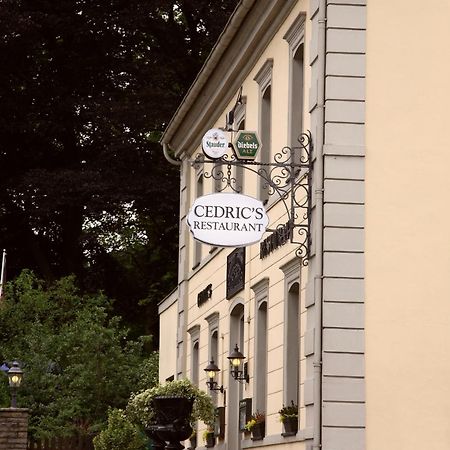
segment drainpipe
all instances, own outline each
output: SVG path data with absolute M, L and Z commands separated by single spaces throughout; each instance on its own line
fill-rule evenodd
M 168 147 L 169 147 L 167 143 L 162 142 L 163 152 L 165 157 L 167 161 L 173 165 L 177 166 L 181 166 L 181 161 L 177 160 L 174 159 L 170 156 Z
M 322 446 L 322 334 L 323 324 L 322 320 L 323 294 L 323 221 L 324 199 L 324 168 L 323 159 L 325 107 L 325 67 L 326 45 L 326 16 L 327 0 L 319 0 L 318 23 L 318 112 L 317 131 L 315 147 L 316 157 L 314 172 L 314 192 L 316 204 L 316 256 L 317 267 L 314 280 L 315 322 L 314 357 L 313 363 L 314 371 L 314 420 L 313 449 L 320 450 Z

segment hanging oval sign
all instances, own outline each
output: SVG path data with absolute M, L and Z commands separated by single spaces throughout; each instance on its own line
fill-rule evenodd
M 260 241 L 269 222 L 267 214 L 262 202 L 252 197 L 241 194 L 227 193 L 217 193 L 203 196 L 196 199 L 187 215 L 187 222 L 195 239 L 207 244 L 223 247 L 240 247 L 250 245 Z
M 220 158 L 227 152 L 228 146 L 228 139 L 224 131 L 214 128 L 206 132 L 202 139 L 202 148 L 205 155 L 212 159 L 216 159 Z

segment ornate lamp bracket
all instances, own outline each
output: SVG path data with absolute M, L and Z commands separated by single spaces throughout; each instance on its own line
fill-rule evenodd
M 211 178 L 215 181 L 217 192 L 231 191 L 241 193 L 242 189 L 232 167 L 240 167 L 257 175 L 262 181 L 262 187 L 267 193 L 269 205 L 277 201 L 283 201 L 288 217 L 288 231 L 290 235 L 289 239 L 291 243 L 297 244 L 296 255 L 301 258 L 304 266 L 308 265 L 311 240 L 310 228 L 312 203 L 311 194 L 313 144 L 311 134 L 308 130 L 300 135 L 295 146 L 282 148 L 279 152 L 274 155 L 272 162 L 267 162 L 237 159 L 232 144 L 228 144 L 233 150 L 232 154 L 227 154 L 217 159 L 210 159 L 201 153 L 197 154 L 194 159 L 190 161 L 193 167 L 198 168 L 206 164 L 211 165 L 211 169 L 203 172 L 204 178 Z M 282 224 L 275 229 L 267 229 L 268 232 L 280 231 L 286 233 L 286 224 Z

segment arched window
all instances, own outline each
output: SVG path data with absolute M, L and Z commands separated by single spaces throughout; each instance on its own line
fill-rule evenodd
M 228 402 L 228 424 L 227 428 L 228 432 L 228 449 L 240 449 L 239 441 L 240 439 L 239 428 L 239 416 L 237 412 L 239 409 L 239 402 L 242 398 L 243 394 L 242 384 L 238 382 L 231 377 L 230 370 L 229 373 L 229 379 L 228 383 L 229 387 Z M 243 303 L 239 302 L 232 309 L 230 315 L 230 329 L 229 354 L 233 350 L 236 344 L 238 345 L 241 352 L 245 354 L 244 341 L 244 307 Z
M 272 95 L 272 79 L 273 59 L 270 58 L 266 60 L 254 79 L 258 84 L 260 93 L 259 97 L 260 101 L 259 110 L 259 133 L 262 145 L 259 158 L 260 162 L 267 163 L 270 161 L 271 153 L 271 141 Z M 262 177 L 258 177 L 258 194 L 261 201 L 267 204 L 269 197 L 269 188 L 267 182 Z M 266 170 L 267 174 L 266 178 L 268 178 L 268 171 Z
M 284 368 L 285 372 L 284 377 L 284 405 L 290 405 L 292 401 L 297 405 L 299 400 L 299 363 L 300 357 L 299 346 L 300 336 L 299 297 L 299 283 L 294 283 L 288 290 L 285 307 L 286 308 L 285 317 L 285 341 L 286 347 Z
M 300 407 L 300 386 L 301 382 L 300 377 L 300 342 L 301 338 L 300 319 L 301 312 L 300 297 L 300 261 L 297 257 L 280 268 L 284 274 L 284 355 L 283 396 L 283 401 L 284 405 L 288 406 L 293 402 Z
M 192 349 L 192 357 L 191 380 L 194 385 L 198 386 L 199 380 L 199 343 L 200 342 L 196 341 L 193 346 Z
M 254 397 L 255 401 L 254 410 L 262 411 L 266 411 L 267 387 L 267 301 L 264 300 L 258 305 L 256 321 L 255 362 L 254 372 L 255 382 L 255 392 Z

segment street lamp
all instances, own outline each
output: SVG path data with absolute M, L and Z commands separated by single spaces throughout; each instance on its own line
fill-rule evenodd
M 12 366 L 7 373 L 9 381 L 9 385 L 11 390 L 11 408 L 17 408 L 16 397 L 17 390 L 20 386 L 23 378 L 23 372 L 20 367 L 18 361 L 13 361 Z
M 207 385 L 211 391 L 220 391 L 221 393 L 225 392 L 222 384 L 219 388 L 218 386 L 218 382 L 215 380 L 216 376 L 220 370 L 216 364 L 215 365 L 214 360 L 212 357 L 211 360 L 207 367 L 204 369 L 206 373 L 208 378 L 206 382 Z
M 240 352 L 237 343 L 232 353 L 227 357 L 230 362 L 230 372 L 232 376 L 235 380 L 249 382 L 249 376 L 247 372 L 247 363 L 243 363 L 245 356 Z M 243 364 L 243 369 L 241 369 L 241 364 Z

